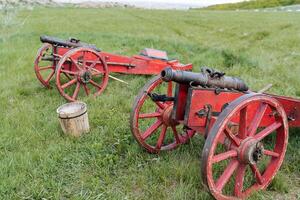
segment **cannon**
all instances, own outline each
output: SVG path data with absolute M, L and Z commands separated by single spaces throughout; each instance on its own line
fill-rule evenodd
M 178 70 L 174 70 L 171 68 L 165 68 L 161 73 L 162 80 L 169 82 L 169 81 L 173 81 L 179 83 L 185 83 L 189 84 L 191 83 L 194 85 L 200 85 L 203 87 L 209 87 L 220 88 L 224 89 L 224 88 L 236 90 L 241 91 L 246 91 L 248 90 L 248 86 L 242 80 L 238 78 L 225 76 L 225 73 L 221 72 L 216 72 L 213 70 L 206 68 L 204 69 L 202 73 L 197 73 Z
M 55 46 L 70 48 L 83 47 L 90 48 L 96 51 L 100 52 L 101 50 L 96 47 L 95 45 L 82 42 L 79 41 L 81 40 L 74 38 L 69 38 L 69 40 L 63 40 L 59 38 L 49 36 L 45 35 L 41 36 L 40 37 L 40 41 L 43 43 L 47 43 L 52 45 Z
M 132 134 L 140 146 L 150 153 L 159 153 L 163 151 L 173 150 L 182 144 L 187 143 L 196 133 L 206 138 L 201 157 L 201 177 L 207 188 L 215 199 L 244 199 L 248 197 L 254 192 L 267 188 L 278 171 L 283 162 L 288 142 L 289 127 L 300 127 L 300 99 L 270 94 L 263 90 L 258 92 L 251 91 L 245 83 L 240 79 L 228 76 L 221 72 L 205 68 L 199 73 L 180 71 L 167 68 L 151 80 L 141 89 L 134 102 L 130 117 L 130 125 Z
M 127 83 L 111 75 L 111 73 L 133 74 L 140 75 L 156 75 L 160 73 L 162 69 L 168 66 L 173 69 L 188 70 L 192 70 L 192 64 L 183 64 L 176 60 L 169 59 L 166 52 L 159 50 L 146 48 L 141 51 L 139 55 L 125 56 L 114 54 L 102 51 L 94 45 L 83 42 L 75 38 L 72 38 L 65 40 L 49 36 L 41 36 L 40 39 L 43 45 L 38 51 L 34 63 L 34 70 L 37 78 L 44 87 L 51 88 L 50 82 L 55 78 L 55 84 L 60 94 L 68 101 L 76 101 L 80 95 L 90 95 L 99 96 L 107 86 L 109 78 L 125 83 Z

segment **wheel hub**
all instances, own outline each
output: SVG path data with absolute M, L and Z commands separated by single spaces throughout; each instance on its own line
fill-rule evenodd
M 179 123 L 177 122 L 176 121 L 172 119 L 172 114 L 173 106 L 169 106 L 163 110 L 162 119 L 163 119 L 163 123 L 168 126 L 178 125 L 177 124 Z
M 258 142 L 257 144 L 256 142 L 256 146 L 255 150 L 252 155 L 254 161 L 257 162 L 261 160 L 263 156 L 264 148 L 262 143 Z
M 85 72 L 81 73 L 80 77 L 80 81 L 82 81 L 84 83 L 88 83 L 92 78 L 92 73 L 89 71 L 83 71 Z
M 259 162 L 262 158 L 263 156 L 264 148 L 262 143 L 252 138 L 249 138 L 249 139 L 243 142 L 238 151 L 239 152 L 238 155 L 240 161 L 245 163 L 248 164 L 255 164 Z

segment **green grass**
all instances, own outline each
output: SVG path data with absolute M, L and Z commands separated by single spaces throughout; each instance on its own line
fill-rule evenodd
M 56 89 L 48 90 L 42 87 L 36 79 L 33 69 L 33 63 L 37 49 L 41 46 L 38 38 L 42 33 L 64 38 L 72 36 L 96 45 L 105 51 L 129 55 L 135 54 L 145 47 L 167 50 L 170 58 L 177 58 L 184 63 L 194 63 L 194 71 L 199 71 L 201 66 L 210 66 L 225 71 L 230 75 L 239 76 L 246 81 L 253 90 L 258 90 L 271 82 L 275 86 L 269 91 L 276 94 L 300 97 L 300 13 L 264 13 L 193 11 L 170 11 L 131 9 L 86 9 L 64 8 L 36 8 L 32 10 L 17 10 L 5 14 L 1 13 L 0 44 L 0 165 L 0 199 L 168 199 L 212 199 L 201 182 L 199 157 L 205 141 L 200 137 L 193 138 L 191 142 L 174 151 L 151 156 L 140 148 L 131 135 L 129 127 L 129 115 L 134 98 L 140 88 L 151 78 L 148 76 L 116 75 L 130 83 L 129 88 L 111 79 L 103 95 L 95 100 L 89 97 L 83 99 L 88 105 L 91 132 L 80 139 L 69 138 L 63 135 L 56 116 L 56 108 L 65 102 Z M 254 195 L 252 199 L 298 199 L 300 192 L 300 134 L 299 130 L 291 130 L 287 154 L 283 166 L 268 190 Z
M 230 3 L 220 4 L 209 6 L 203 9 L 210 10 L 227 10 L 246 9 L 259 9 L 276 7 L 293 5 L 300 4 L 300 1 L 298 0 L 252 0 L 248 1 L 244 1 L 236 3 Z

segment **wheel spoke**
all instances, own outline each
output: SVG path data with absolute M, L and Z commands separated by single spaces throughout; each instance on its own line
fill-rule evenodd
M 103 72 L 102 72 L 96 69 L 97 68 L 92 68 L 90 67 L 89 69 L 97 73 L 92 73 L 93 76 L 95 76 L 105 73 Z
M 240 112 L 239 128 L 239 132 L 238 134 L 239 138 L 244 139 L 246 138 L 247 134 L 247 107 L 243 108 Z
M 162 109 L 166 108 L 164 107 L 166 106 L 162 103 L 157 101 L 154 101 L 157 106 Z
M 243 189 L 244 182 L 244 178 L 246 170 L 247 165 L 241 164 L 240 164 L 237 169 L 235 181 L 234 193 L 237 197 L 241 197 Z
M 232 132 L 232 131 L 227 128 L 224 130 L 225 135 L 233 142 L 235 142 L 233 143 L 237 146 L 239 146 L 241 142 L 240 139 L 235 136 Z
M 60 71 L 67 74 L 74 75 L 78 75 L 78 72 L 71 71 L 63 69 L 60 70 Z
M 168 81 L 167 95 L 167 96 L 171 97 L 172 95 L 172 89 L 173 89 L 172 85 L 172 81 L 170 81 L 169 83 Z
M 48 76 L 45 81 L 47 83 L 49 83 L 50 79 L 52 78 L 55 73 L 55 70 L 53 70 Z
M 87 96 L 90 94 L 90 91 L 86 84 L 83 84 L 83 87 Z
M 215 184 L 218 191 L 222 191 L 222 190 L 226 184 L 229 180 L 232 175 L 237 168 L 239 164 L 240 163 L 236 160 L 231 160 L 230 162 L 222 174 L 217 181 L 216 184 Z
M 83 51 L 82 52 L 82 56 L 83 64 L 83 68 L 87 67 L 86 66 L 86 60 L 84 59 L 85 57 L 85 53 L 87 52 Z
M 76 77 L 75 79 L 73 79 L 70 81 L 61 86 L 62 89 L 64 89 L 71 86 L 71 85 L 76 83 L 77 81 Z
M 41 71 L 49 69 L 53 69 L 55 67 L 51 66 L 46 66 L 42 67 L 39 67 L 38 70 Z
M 160 150 L 166 135 L 167 127 L 166 125 L 163 125 L 161 131 L 160 135 L 157 142 L 156 149 L 159 150 Z
M 249 126 L 248 130 L 249 136 L 253 136 L 255 133 L 261 121 L 268 106 L 266 103 L 261 103 L 258 108 L 250 125 Z
M 66 79 L 71 80 L 71 78 L 68 74 L 64 73 L 63 74 L 68 78 Z
M 153 101 L 151 102 L 153 102 L 161 109 L 163 109 L 167 106 L 165 104 L 159 101 L 152 97 L 153 94 L 158 95 L 155 93 L 151 94 L 150 92 L 145 91 L 145 93 L 147 93 L 149 98 Z
M 92 70 L 93 70 L 95 66 L 97 63 L 97 61 L 95 61 L 89 66 L 87 67 Z M 98 70 L 97 69 L 97 71 L 98 71 Z
M 100 89 L 102 88 L 101 85 L 97 84 L 96 82 L 91 79 L 89 82 L 94 86 Z
M 175 139 L 176 143 L 179 144 L 180 142 L 180 140 L 179 135 L 175 126 L 171 126 Z
M 156 131 L 154 130 L 156 130 L 162 125 L 162 121 L 158 120 L 148 128 L 141 136 L 142 139 L 145 140 L 151 135 Z
M 282 126 L 282 123 L 280 122 L 275 122 L 273 123 L 260 132 L 254 136 L 255 139 L 259 141 L 263 139 L 274 131 L 278 129 L 278 128 Z
M 277 158 L 281 155 L 280 154 L 276 152 L 268 150 L 264 150 L 264 155 L 266 155 Z
M 250 167 L 254 175 L 254 177 L 255 177 L 258 184 L 262 184 L 263 182 L 263 180 L 260 172 L 256 164 L 250 164 Z
M 75 101 L 77 97 L 80 89 L 80 84 L 81 83 L 77 82 L 75 90 L 72 97 Z
M 172 97 L 173 86 L 172 85 L 172 81 L 171 81 L 166 84 L 168 84 L 167 89 L 167 95 L 168 97 Z M 173 103 L 172 101 L 166 101 L 165 103 L 169 105 Z
M 74 65 L 80 70 L 82 70 L 82 69 L 76 61 L 71 57 L 69 57 L 69 58 Z
M 61 58 L 63 56 L 58 54 L 53 53 L 53 56 L 56 57 Z
M 153 118 L 158 117 L 162 115 L 162 113 L 154 112 L 153 113 L 149 113 L 139 114 L 139 117 L 137 118 Z
M 231 150 L 229 151 L 215 155 L 212 159 L 212 162 L 215 163 L 228 159 L 228 158 L 237 157 L 237 151 L 235 150 Z

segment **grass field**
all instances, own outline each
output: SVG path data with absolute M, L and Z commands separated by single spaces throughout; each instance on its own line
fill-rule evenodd
M 199 157 L 205 141 L 199 136 L 194 137 L 189 144 L 182 146 L 176 150 L 158 155 L 150 155 L 140 148 L 131 135 L 129 125 L 129 115 L 133 101 L 139 90 L 150 78 L 146 76 L 115 75 L 131 84 L 127 87 L 121 83 L 111 80 L 102 96 L 96 99 L 89 97 L 82 99 L 88 104 L 91 132 L 80 139 L 76 139 L 64 136 L 59 126 L 56 114 L 56 108 L 65 102 L 56 89 L 48 90 L 42 87 L 36 79 L 33 69 L 33 63 L 37 50 L 41 45 L 38 38 L 42 33 L 65 38 L 73 36 L 96 45 L 106 51 L 128 55 L 132 55 L 147 47 L 167 50 L 170 58 L 177 58 L 184 63 L 193 62 L 195 71 L 199 71 L 201 66 L 209 66 L 226 71 L 228 75 L 241 76 L 253 90 L 257 90 L 270 83 L 274 85 L 270 92 L 282 95 L 300 97 L 300 13 L 275 13 L 192 11 L 170 11 L 131 9 L 86 9 L 64 8 L 36 8 L 32 10 L 16 10 L 6 13 L 2 12 L 0 18 L 0 110 L 0 199 L 208 199 L 212 198 L 201 182 Z M 256 194 L 251 199 L 300 199 L 300 130 L 290 130 L 289 145 L 284 164 L 267 191 Z
M 285 6 L 296 5 L 300 4 L 300 1 L 298 0 L 253 0 L 249 1 L 246 1 L 234 3 L 230 3 L 220 4 L 209 6 L 206 8 L 203 9 L 214 10 L 224 10 L 251 9 L 259 9 L 276 7 Z

